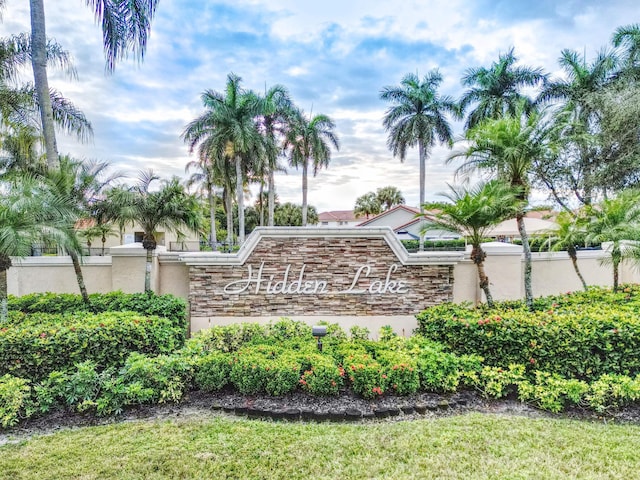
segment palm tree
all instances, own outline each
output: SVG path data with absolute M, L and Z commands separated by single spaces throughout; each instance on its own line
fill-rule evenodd
M 622 48 L 622 61 L 623 71 L 635 72 L 637 74 L 640 67 L 640 24 L 637 23 L 617 28 L 613 35 L 612 42 L 615 48 Z
M 479 285 L 485 294 L 488 306 L 493 308 L 493 299 L 489 286 L 489 279 L 484 269 L 484 262 L 486 255 L 481 245 L 489 230 L 516 212 L 516 197 L 512 189 L 497 179 L 486 183 L 481 183 L 468 190 L 450 186 L 450 192 L 442 194 L 450 202 L 437 202 L 426 204 L 425 209 L 435 212 L 430 215 L 430 221 L 438 226 L 454 232 L 460 232 L 468 238 L 472 246 L 471 259 L 478 269 Z
M 499 55 L 498 61 L 493 63 L 488 69 L 484 67 L 466 69 L 461 83 L 468 88 L 459 101 L 462 114 L 474 103 L 474 108 L 467 117 L 465 128 L 472 128 L 485 119 L 495 119 L 507 114 L 514 115 L 518 108 L 523 109 L 525 114 L 533 110 L 533 101 L 521 92 L 522 87 L 533 87 L 546 83 L 546 76 L 540 68 L 534 68 L 526 66 L 515 66 L 517 59 L 514 54 L 513 47 L 505 54 Z
M 134 2 L 91 0 L 86 0 L 86 4 L 93 8 L 97 19 L 101 22 L 102 28 L 107 70 L 113 71 L 117 61 L 125 57 L 130 51 L 139 59 L 143 59 L 152 20 L 159 0 L 138 0 Z M 54 115 L 50 98 L 47 71 L 47 45 L 44 0 L 30 0 L 31 30 L 31 61 L 33 70 L 35 87 L 40 112 L 48 167 L 56 167 L 59 161 L 54 128 Z
M 302 206 L 288 202 L 286 203 L 277 205 L 275 211 L 275 226 L 303 226 L 303 221 L 302 214 L 303 210 Z M 315 207 L 309 205 L 307 213 L 307 219 L 310 224 L 314 224 L 318 223 L 318 215 Z
M 115 180 L 121 176 L 119 173 L 107 174 L 110 165 L 106 162 L 89 161 L 85 162 L 74 160 L 67 157 L 62 157 L 57 168 L 48 169 L 43 178 L 49 189 L 66 202 L 67 210 L 74 213 L 73 221 L 68 224 L 68 241 L 63 246 L 71 258 L 82 298 L 88 306 L 90 301 L 84 280 L 79 257 L 81 253 L 77 239 L 77 230 L 79 226 L 79 221 L 90 218 L 93 207 L 99 200 L 104 192 Z
M 636 190 L 625 190 L 613 199 L 605 199 L 598 205 L 587 207 L 587 214 L 590 220 L 587 226 L 587 234 L 586 238 L 588 242 L 597 243 L 610 242 L 610 247 L 606 250 L 609 255 L 605 262 L 611 264 L 613 269 L 613 290 L 617 291 L 619 284 L 619 264 L 628 259 L 638 260 L 639 256 L 639 249 L 636 242 L 640 239 L 640 193 Z
M 397 187 L 393 186 L 388 186 L 377 189 L 376 194 L 378 201 L 381 205 L 385 211 L 390 209 L 395 206 L 405 204 L 405 199 L 400 191 Z
M 250 157 L 256 158 L 264 154 L 264 143 L 255 121 L 260 112 L 260 103 L 255 93 L 240 88 L 241 78 L 232 73 L 227 76 L 227 85 L 224 93 L 208 90 L 200 96 L 206 109 L 203 114 L 188 124 L 183 132 L 182 137 L 189 147 L 191 153 L 198 144 L 202 144 L 200 152 L 205 152 L 209 158 L 221 158 L 230 159 L 234 162 L 236 183 L 235 190 L 238 208 L 239 229 L 238 236 L 239 243 L 243 243 L 245 235 L 244 216 L 244 185 Z
M 308 119 L 302 111 L 298 111 L 288 128 L 285 135 L 284 147 L 289 153 L 289 164 L 293 167 L 302 169 L 302 226 L 307 226 L 308 220 L 308 204 L 307 200 L 308 188 L 308 170 L 311 165 L 313 171 L 315 177 L 320 169 L 328 166 L 331 156 L 331 147 L 339 150 L 339 140 L 334 130 L 336 125 L 328 116 L 321 114 L 316 115 Z
M 386 112 L 383 123 L 388 135 L 387 144 L 394 156 L 398 156 L 401 162 L 405 161 L 407 149 L 417 145 L 419 154 L 420 209 L 423 214 L 422 206 L 425 201 L 425 185 L 426 161 L 431 149 L 437 142 L 451 146 L 453 137 L 451 127 L 446 118 L 446 112 L 457 116 L 457 108 L 454 101 L 448 96 L 442 96 L 436 91 L 442 81 L 442 76 L 436 69 L 426 75 L 421 82 L 416 74 L 408 74 L 403 78 L 399 87 L 393 86 L 384 87 L 380 94 L 381 99 L 392 103 Z M 420 235 L 420 250 L 424 250 L 424 236 Z
M 367 219 L 372 215 L 377 215 L 381 213 L 382 207 L 379 198 L 376 193 L 370 192 L 357 198 L 355 203 L 354 210 L 354 215 L 357 217 L 365 216 Z
M 0 39 L 0 114 L 3 134 L 20 137 L 26 132 L 34 132 L 32 136 L 38 136 L 41 129 L 39 118 L 39 104 L 35 89 L 31 84 L 20 83 L 20 69 L 29 63 L 31 56 L 31 40 L 25 33 Z M 83 113 L 68 100 L 55 90 L 51 89 L 49 93 L 49 99 L 51 103 L 53 119 L 57 127 L 61 128 L 65 133 L 74 134 L 83 142 L 92 136 L 92 128 Z M 61 68 L 73 79 L 76 75 L 69 53 L 54 41 L 49 40 L 46 45 L 46 54 L 49 65 Z
M 202 221 L 199 211 L 198 202 L 194 195 L 189 195 L 176 177 L 162 183 L 160 190 L 152 191 L 151 186 L 153 182 L 160 179 L 152 171 L 140 172 L 138 183 L 125 195 L 124 202 L 129 205 L 129 219 L 134 221 L 143 229 L 143 237 L 142 246 L 146 249 L 145 292 L 151 292 L 151 276 L 153 253 L 157 246 L 155 234 L 159 228 L 176 232 L 179 238 L 183 236 L 182 229 L 186 228 L 194 232 L 200 232 Z
M 562 250 L 566 250 L 572 262 L 573 267 L 582 284 L 585 291 L 589 288 L 579 268 L 577 260 L 577 251 L 576 246 L 584 243 L 586 238 L 587 218 L 581 213 L 576 215 L 564 210 L 554 220 L 557 225 L 557 227 L 548 233 L 551 235 L 550 242 L 551 249 L 555 251 Z
M 533 296 L 531 282 L 531 251 L 524 222 L 525 211 L 531 187 L 530 178 L 535 162 L 547 157 L 550 149 L 549 140 L 552 130 L 551 126 L 540 113 L 532 112 L 527 118 L 523 114 L 526 106 L 522 105 L 514 115 L 507 114 L 501 118 L 486 120 L 466 132 L 467 148 L 450 156 L 449 161 L 461 157 L 466 160 L 456 172 L 465 174 L 477 170 L 486 171 L 507 184 L 516 192 L 516 196 L 520 203 L 516 215 L 517 224 L 522 241 L 525 263 L 524 275 L 525 297 L 528 308 L 533 308 Z
M 278 163 L 278 158 L 283 152 L 278 138 L 283 136 L 292 117 L 293 105 L 288 91 L 283 85 L 275 85 L 266 91 L 264 97 L 259 97 L 260 105 L 259 125 L 265 140 L 264 170 L 268 178 L 268 226 L 274 226 L 275 198 L 275 183 L 274 176 L 275 172 L 284 170 Z M 263 223 L 263 202 L 262 195 L 259 195 L 260 206 L 261 226 Z M 262 193 L 264 183 L 261 179 L 260 185 Z
M 215 250 L 218 242 L 217 237 L 215 212 L 216 214 L 216 203 L 217 195 L 215 190 L 219 185 L 220 172 L 216 161 L 208 159 L 205 154 L 199 161 L 189 162 L 186 167 L 187 172 L 191 169 L 196 169 L 187 180 L 187 188 L 195 184 L 200 184 L 201 191 L 206 194 L 208 205 L 210 223 L 209 242 L 209 246 Z
M 33 245 L 42 242 L 48 242 L 63 243 L 68 242 L 67 236 L 68 232 L 67 228 L 68 222 L 73 220 L 75 212 L 69 212 L 66 199 L 57 197 L 53 192 L 43 187 L 42 183 L 30 176 L 24 175 L 18 180 L 5 184 L 5 190 L 0 198 L 0 322 L 7 320 L 7 271 L 12 265 L 11 256 L 21 257 L 30 255 Z

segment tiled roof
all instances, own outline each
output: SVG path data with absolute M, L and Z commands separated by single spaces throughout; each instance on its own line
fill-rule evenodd
M 354 214 L 354 210 L 338 210 L 340 211 L 335 211 L 321 212 L 318 216 L 320 222 L 330 222 L 343 221 L 352 222 L 357 220 Z

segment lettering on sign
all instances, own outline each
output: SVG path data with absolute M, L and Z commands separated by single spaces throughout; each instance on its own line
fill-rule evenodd
M 409 292 L 407 281 L 392 279 L 392 275 L 397 271 L 399 265 L 393 264 L 388 268 L 384 277 L 375 277 L 373 269 L 370 265 L 363 265 L 356 267 L 351 283 L 347 289 L 339 290 L 332 288 L 330 279 L 314 280 L 308 279 L 305 274 L 307 265 L 302 265 L 297 275 L 292 270 L 292 265 L 288 264 L 282 276 L 278 276 L 274 274 L 268 275 L 264 274 L 264 261 L 255 272 L 251 265 L 247 266 L 247 277 L 236 281 L 231 282 L 225 285 L 223 290 L 225 294 L 264 293 L 271 295 L 295 294 L 302 295 L 319 295 L 331 293 L 362 295 L 371 294 L 404 294 Z M 368 286 L 365 279 L 369 280 Z

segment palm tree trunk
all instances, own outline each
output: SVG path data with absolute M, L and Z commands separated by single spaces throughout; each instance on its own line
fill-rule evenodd
M 227 241 L 229 252 L 232 246 L 234 229 L 233 220 L 233 212 L 232 208 L 233 208 L 231 195 L 231 191 L 228 187 L 227 190 L 225 199 L 226 207 L 227 229 Z
M 236 189 L 238 212 L 238 222 L 239 226 L 238 237 L 238 242 L 240 245 L 244 243 L 245 237 L 245 229 L 244 206 L 243 176 L 242 173 L 242 163 L 240 155 L 236 155 L 235 159 L 236 181 Z
M 473 245 L 471 256 L 472 261 L 476 264 L 478 272 L 479 280 L 479 285 L 485 294 L 487 305 L 491 308 L 495 305 L 490 291 L 489 284 L 489 279 L 485 272 L 484 265 L 484 261 L 486 257 L 486 254 L 480 245 Z
M 619 246 L 614 244 L 612 252 L 613 279 L 613 291 L 616 292 L 618 291 L 619 279 L 619 265 L 621 261 L 621 254 Z
M 305 159 L 302 170 L 302 226 L 305 227 L 307 226 L 307 205 L 308 183 L 307 177 L 308 165 L 308 159 Z
M 153 251 L 155 249 L 148 248 L 146 251 L 145 279 L 145 293 L 151 292 L 151 273 L 152 269 Z
M 274 226 L 275 199 L 275 186 L 274 175 L 273 170 L 270 170 L 269 174 L 268 187 L 269 191 L 268 196 L 268 226 Z
M 79 259 L 77 254 L 74 250 L 69 250 L 69 254 L 71 258 L 75 273 L 77 281 L 83 301 L 86 305 L 90 305 L 90 302 L 86 287 L 83 276 Z
M 528 235 L 525 228 L 524 219 L 524 214 L 519 212 L 516 217 L 518 228 L 522 242 L 525 263 L 524 264 L 524 278 L 525 302 L 529 310 L 533 310 L 533 303 L 532 280 L 531 276 L 532 270 L 532 266 L 531 251 L 529 243 Z
M 47 76 L 46 34 L 44 5 L 43 0 L 30 0 L 31 34 L 31 52 L 32 66 L 34 74 L 34 81 L 39 108 L 41 117 L 42 129 L 45 142 L 45 148 L 48 168 L 57 168 L 59 164 L 59 159 L 56 142 L 53 114 Z
M 425 184 L 426 162 L 426 154 L 422 138 L 418 140 L 419 156 L 419 183 L 420 187 L 419 198 L 419 206 L 421 217 L 421 224 L 419 240 L 419 250 L 420 252 L 424 251 L 424 234 L 422 226 L 424 224 L 424 220 L 423 213 L 424 215 L 425 192 Z
M 577 254 L 575 248 L 572 247 L 572 246 L 567 249 L 567 252 L 570 257 L 575 271 L 582 284 L 585 291 L 587 291 L 588 287 L 584 278 L 579 269 L 577 261 Z
M 7 283 L 7 270 L 3 268 L 0 272 L 0 324 L 7 321 L 8 316 L 8 312 L 7 291 L 8 290 Z
M 264 181 L 262 177 L 260 181 L 259 193 L 259 197 L 260 219 L 260 226 L 264 226 L 264 204 L 263 199 L 264 185 Z
M 209 196 L 209 205 L 210 213 L 209 211 L 210 219 L 210 228 L 209 243 L 211 248 L 214 249 L 217 242 L 216 223 L 215 219 L 216 203 L 215 193 L 212 186 L 210 186 L 208 194 Z

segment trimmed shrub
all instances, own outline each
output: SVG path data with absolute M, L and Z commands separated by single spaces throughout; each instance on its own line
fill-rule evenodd
M 230 380 L 234 387 L 242 394 L 255 394 L 264 393 L 267 379 L 267 372 L 266 367 L 269 361 L 259 354 L 238 354 L 234 355 L 233 362 L 230 373 Z
M 5 428 L 15 425 L 22 419 L 28 417 L 32 411 L 31 404 L 31 387 L 28 380 L 6 374 L 0 377 L 0 427 Z
M 386 375 L 383 370 L 381 365 L 368 355 L 364 354 L 354 355 L 346 357 L 343 367 L 351 383 L 351 387 L 355 393 L 367 399 L 371 399 L 383 395 L 386 389 Z
M 231 355 L 217 352 L 213 352 L 199 359 L 196 364 L 195 383 L 198 388 L 205 391 L 214 392 L 222 389 L 229 384 L 229 378 L 233 361 Z
M 280 396 L 294 391 L 298 386 L 300 378 L 300 373 L 301 365 L 293 356 L 283 356 L 269 362 L 265 365 L 266 377 L 265 390 L 267 394 L 274 396 Z
M 401 395 L 406 395 L 414 393 L 419 389 L 420 385 L 419 374 L 416 362 L 410 355 L 396 352 L 390 352 L 378 356 L 378 360 L 384 368 L 384 375 L 386 375 L 386 383 L 388 390 Z
M 139 293 L 127 294 L 120 291 L 103 294 L 93 294 L 89 296 L 91 305 L 87 306 L 82 300 L 82 296 L 75 294 L 35 293 L 17 297 L 10 295 L 8 302 L 9 310 L 20 311 L 26 313 L 42 313 L 59 314 L 88 311 L 95 313 L 122 311 L 130 311 L 149 316 L 156 316 L 169 318 L 177 326 L 187 329 L 187 307 L 184 299 L 170 295 L 158 295 L 151 293 Z
M 344 382 L 345 370 L 341 367 L 339 367 L 328 357 L 318 354 L 317 355 L 307 356 L 303 365 L 304 372 L 299 382 L 304 390 L 314 395 L 323 396 L 328 396 L 337 395 Z
M 0 329 L 0 374 L 8 373 L 25 379 L 38 380 L 44 378 L 51 372 L 57 370 L 68 370 L 76 364 L 89 360 L 95 362 L 99 369 L 122 366 L 131 352 L 138 352 L 153 355 L 172 352 L 183 345 L 185 333 L 184 329 L 177 326 L 168 318 L 147 317 L 131 312 L 110 312 L 99 314 L 78 313 L 67 315 L 41 314 L 19 315 L 17 321 L 12 311 L 10 316 L 15 318 L 7 327 Z
M 557 374 L 564 377 L 593 380 L 604 374 L 621 374 L 634 376 L 640 373 L 640 320 L 636 314 L 640 309 L 640 288 L 624 287 L 621 293 L 598 289 L 576 294 L 536 299 L 536 312 L 527 312 L 522 302 L 504 302 L 491 311 L 485 307 L 473 309 L 463 306 L 447 304 L 431 308 L 418 315 L 419 333 L 434 341 L 440 342 L 457 355 L 476 354 L 482 356 L 487 365 L 501 367 L 513 363 L 526 365 L 529 372 L 539 370 Z

